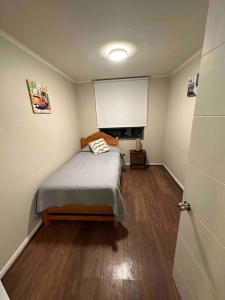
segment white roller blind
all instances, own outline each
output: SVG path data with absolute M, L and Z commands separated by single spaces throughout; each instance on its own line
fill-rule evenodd
M 147 105 L 148 83 L 148 77 L 141 78 L 135 78 L 110 80 L 94 81 L 95 93 L 96 106 L 97 118 L 97 124 L 98 128 L 132 127 L 140 127 L 147 126 Z

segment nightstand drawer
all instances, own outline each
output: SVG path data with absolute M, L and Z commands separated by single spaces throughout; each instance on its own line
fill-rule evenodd
M 145 162 L 145 155 L 144 157 L 142 156 L 137 157 L 139 156 L 134 156 L 130 158 L 130 163 L 133 164 L 144 164 Z
M 141 152 L 135 151 L 137 152 L 132 152 L 131 155 L 133 157 L 141 158 L 145 158 L 146 154 L 145 152 L 139 151 Z

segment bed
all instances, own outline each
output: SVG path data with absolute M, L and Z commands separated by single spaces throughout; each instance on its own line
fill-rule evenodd
M 120 191 L 121 181 L 121 171 L 122 167 L 121 158 L 121 154 L 118 147 L 119 143 L 118 138 L 114 138 L 102 132 L 97 132 L 85 138 L 81 138 L 81 150 L 77 153 L 61 167 L 52 174 L 43 182 L 38 190 L 37 197 L 37 212 L 41 214 L 44 224 L 49 225 L 52 220 L 108 221 L 113 222 L 116 228 L 119 222 L 124 220 L 128 214 Z M 110 145 L 110 151 L 95 156 L 88 147 L 89 142 L 93 141 L 100 138 L 104 138 L 106 142 Z

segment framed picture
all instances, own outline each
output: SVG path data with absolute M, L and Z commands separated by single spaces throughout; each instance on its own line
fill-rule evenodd
M 41 114 L 47 114 L 51 113 L 51 106 L 49 101 L 49 97 L 47 91 L 47 87 L 48 86 L 39 84 L 31 80 L 26 80 L 30 97 L 32 108 L 34 113 Z
M 199 80 L 199 73 L 192 75 L 189 79 L 188 83 L 188 87 L 187 96 L 190 97 L 195 97 L 197 96 L 197 92 Z

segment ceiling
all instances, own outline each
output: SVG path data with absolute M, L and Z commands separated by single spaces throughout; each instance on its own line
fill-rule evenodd
M 156 74 L 168 74 L 201 48 L 203 43 L 205 26 L 208 4 L 208 0 L 73 0 L 0 0 L 0 27 L 8 33 L 76 81 L 90 80 L 94 79 L 149 75 Z M 126 46 L 129 56 L 126 61 L 118 63 L 109 61 L 106 56 L 106 52 L 114 44 L 118 46 Z

